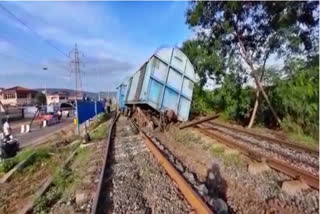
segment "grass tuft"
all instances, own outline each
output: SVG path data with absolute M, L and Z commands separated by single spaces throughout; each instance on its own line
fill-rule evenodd
M 97 140 L 101 140 L 105 138 L 107 133 L 108 124 L 109 123 L 105 122 L 101 124 L 90 133 L 91 138 L 93 141 Z
M 46 148 L 39 148 L 26 162 L 23 167 L 24 168 L 29 167 L 27 166 L 32 166 L 34 164 L 38 162 L 42 162 L 44 160 L 49 158 L 50 157 L 49 150 Z
M 215 155 L 215 154 L 219 154 L 224 152 L 224 147 L 220 145 L 216 144 L 213 144 L 210 149 L 211 153 Z

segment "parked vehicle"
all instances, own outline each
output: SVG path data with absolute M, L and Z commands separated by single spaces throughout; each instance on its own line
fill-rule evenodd
M 154 109 L 159 112 L 163 112 L 167 110 L 172 110 L 177 116 L 178 120 L 184 121 L 188 120 L 192 97 L 194 82 L 195 84 L 195 74 L 193 66 L 187 56 L 177 48 L 162 48 L 155 52 L 141 67 L 134 75 L 128 78 L 123 82 L 120 85 L 117 89 L 117 97 L 120 108 L 130 107 L 134 105 L 146 105 Z
M 41 127 L 44 123 L 44 121 L 46 121 L 46 125 L 51 125 L 55 124 L 59 122 L 59 116 L 55 113 L 43 113 L 41 114 L 35 118 L 36 123 L 38 123 Z
M 70 117 L 73 116 L 74 110 L 75 109 L 73 105 L 69 103 L 61 103 L 60 105 L 60 109 L 62 112 L 62 116 L 66 117 Z

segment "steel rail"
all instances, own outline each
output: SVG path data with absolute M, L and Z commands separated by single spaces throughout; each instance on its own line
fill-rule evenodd
M 192 188 L 183 177 L 174 167 L 161 152 L 155 145 L 152 139 L 132 120 L 131 121 L 145 140 L 146 145 L 151 152 L 163 167 L 171 178 L 173 180 L 177 183 L 179 189 L 186 199 L 190 204 L 195 211 L 200 214 L 204 213 L 209 214 L 213 213 L 211 210 L 198 194 Z
M 237 127 L 231 127 L 231 126 L 215 122 L 206 123 L 205 124 L 210 126 L 213 127 L 212 124 L 218 126 L 231 130 L 241 132 L 245 134 L 253 136 L 267 141 L 273 144 L 280 144 L 281 146 L 296 150 L 302 152 L 309 153 L 314 156 L 317 157 L 319 156 L 319 152 L 317 149 L 313 149 L 308 147 L 302 146 L 295 143 L 290 142 L 272 137 L 257 133 L 256 133 L 251 130 L 247 130 L 243 128 Z
M 295 179 L 299 178 L 303 180 L 307 184 L 313 188 L 319 190 L 319 177 L 312 174 L 302 169 L 297 168 L 289 165 L 289 164 L 284 162 L 267 156 L 262 153 L 254 151 L 248 148 L 237 143 L 235 139 L 233 137 L 224 135 L 212 130 L 210 131 L 206 129 L 203 125 L 197 125 L 198 130 L 202 133 L 212 138 L 216 139 L 220 142 L 226 145 L 239 151 L 250 158 L 257 161 L 262 161 L 260 160 L 265 159 L 267 164 L 272 168 L 285 174 Z
M 120 114 L 115 113 L 113 120 L 109 128 L 108 133 L 106 144 L 106 148 L 103 159 L 102 169 L 100 173 L 98 186 L 95 194 L 94 197 L 91 210 L 91 214 L 96 214 L 98 211 L 99 200 L 100 196 L 103 179 L 103 177 L 105 172 L 107 161 L 109 150 L 110 143 L 112 139 L 113 130 L 117 120 L 118 119 Z

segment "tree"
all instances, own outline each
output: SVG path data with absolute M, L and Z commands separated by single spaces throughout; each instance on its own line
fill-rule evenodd
M 223 2 L 213 1 L 211 2 L 192 2 L 187 12 L 187 22 L 190 26 L 198 31 L 198 39 L 205 43 L 205 47 L 213 50 L 220 59 L 221 67 L 227 71 L 241 72 L 245 71 L 248 76 L 253 78 L 256 86 L 256 99 L 253 110 L 249 127 L 252 126 L 258 106 L 258 99 L 261 92 L 278 123 L 281 124 L 281 121 L 273 107 L 261 83 L 263 79 L 267 60 L 273 54 L 277 54 L 284 57 L 292 56 L 294 54 L 307 54 L 313 47 L 318 46 L 318 41 L 315 35 L 318 30 L 318 9 L 319 3 L 315 1 L 305 2 L 260 2 L 256 1 L 252 2 L 248 1 L 238 2 Z
M 181 50 L 186 54 L 193 65 L 195 70 L 199 76 L 200 80 L 199 84 L 201 88 L 204 86 L 207 81 L 208 78 L 213 80 L 219 83 L 221 80 L 221 76 L 223 72 L 222 64 L 219 57 L 215 51 L 206 46 L 206 43 L 201 41 L 202 40 L 188 40 L 183 43 Z
M 37 105 L 45 105 L 46 103 L 46 98 L 45 94 L 44 94 L 40 92 L 38 92 L 35 96 L 35 101 Z

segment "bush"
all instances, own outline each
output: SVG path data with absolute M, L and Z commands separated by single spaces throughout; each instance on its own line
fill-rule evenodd
M 264 88 L 273 106 L 282 121 L 282 127 L 285 131 L 302 135 L 306 135 L 318 140 L 318 134 L 319 128 L 318 121 L 319 115 L 318 111 L 319 95 L 318 87 L 319 77 L 319 67 L 318 56 L 313 59 L 308 61 L 294 60 L 288 64 L 288 71 L 275 71 L 270 68 L 272 79 L 268 79 L 268 86 Z M 255 99 L 255 90 L 247 86 L 243 86 L 245 81 L 235 74 L 230 73 L 226 75 L 221 86 L 211 91 L 204 90 L 199 87 L 195 87 L 194 92 L 191 112 L 194 114 L 206 114 L 212 111 L 219 112 L 222 119 L 229 120 L 233 120 L 241 123 L 247 125 L 250 118 Z M 260 124 L 269 127 L 275 127 L 277 123 L 262 95 L 260 97 L 259 106 L 256 117 L 255 124 Z
M 191 111 L 194 114 L 206 114 L 212 111 L 220 112 L 221 116 L 223 115 L 224 119 L 240 121 L 246 119 L 251 115 L 248 115 L 249 110 L 253 102 L 252 97 L 253 91 L 248 87 L 242 89 L 242 80 L 234 74 L 230 74 L 225 77 L 223 83 L 221 87 L 211 91 L 202 90 L 197 86 L 194 91 L 193 100 Z
M 318 62 L 310 61 L 312 62 L 296 62 L 290 69 L 290 73 L 285 80 L 278 78 L 269 93 L 271 102 L 276 104 L 278 114 L 282 117 L 283 123 L 283 128 L 291 132 L 295 132 L 298 134 L 305 134 L 311 136 L 316 139 L 318 139 L 318 132 L 319 128 L 318 124 L 319 112 L 318 114 L 319 93 L 318 89 L 319 73 L 319 66 Z

